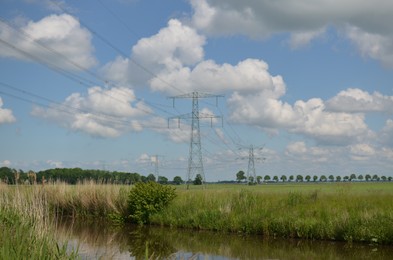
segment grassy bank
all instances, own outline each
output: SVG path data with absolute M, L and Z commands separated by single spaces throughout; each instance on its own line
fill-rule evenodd
M 61 245 L 55 241 L 55 237 L 53 237 L 54 223 L 49 213 L 49 204 L 45 193 L 37 187 L 12 187 L 0 184 L 0 259 L 76 259 L 76 252 L 67 253 L 67 249 L 66 244 Z
M 262 234 L 267 237 L 300 238 L 318 240 L 358 241 L 372 243 L 393 244 L 393 183 L 330 183 L 318 184 L 308 183 L 299 184 L 292 184 L 245 186 L 247 185 L 208 185 L 205 190 L 200 187 L 192 186 L 192 190 L 185 190 L 183 186 L 177 187 L 177 196 L 167 208 L 162 211 L 151 216 L 150 223 L 157 225 L 185 228 L 252 234 Z M 43 215 L 47 216 L 49 211 L 60 216 L 89 219 L 93 221 L 99 218 L 103 219 L 120 220 L 127 216 L 127 199 L 131 186 L 108 185 L 99 185 L 92 183 L 71 186 L 59 183 L 52 185 L 19 187 L 20 196 L 30 197 L 32 193 L 40 195 L 33 201 L 27 199 L 31 205 L 42 200 Z M 12 186 L 6 191 L 1 194 L 12 194 Z
M 261 234 L 267 237 L 299 238 L 325 240 L 355 241 L 388 244 L 393 244 L 393 183 L 388 183 L 350 183 L 346 184 L 310 184 L 268 185 L 251 187 L 235 185 L 219 188 L 209 187 L 205 190 L 178 191 L 179 195 L 167 209 L 153 216 L 151 223 L 176 227 L 256 234 Z

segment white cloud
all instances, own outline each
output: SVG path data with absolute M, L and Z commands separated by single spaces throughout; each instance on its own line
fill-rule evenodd
M 48 163 L 49 167 L 61 168 L 65 167 L 63 165 L 63 162 L 59 161 L 47 160 L 46 163 L 47 165 Z
M 3 106 L 3 102 L 1 96 L 0 98 L 0 125 L 3 124 L 8 123 L 12 123 L 16 121 L 16 119 L 13 114 L 11 109 L 2 108 Z
M 183 24 L 175 19 L 171 19 L 166 27 L 160 30 L 157 34 L 150 37 L 141 39 L 132 49 L 131 59 L 118 57 L 116 60 L 105 65 L 103 69 L 104 74 L 109 78 L 122 83 L 127 83 L 137 85 L 141 83 L 145 83 L 163 71 L 165 72 L 183 68 L 184 65 L 193 65 L 202 60 L 204 55 L 203 45 L 205 44 L 205 37 L 201 36 L 192 28 Z M 164 83 L 169 88 L 168 84 Z
M 92 37 L 91 33 L 87 29 L 82 28 L 78 20 L 72 16 L 67 14 L 51 15 L 36 22 L 30 21 L 19 29 L 22 33 L 12 29 L 2 23 L 0 25 L 0 35 L 2 39 L 9 44 L 24 52 L 17 51 L 0 42 L 0 56 L 26 60 L 36 59 L 50 66 L 56 66 L 70 70 L 81 70 L 71 63 L 78 64 L 79 67 L 88 68 L 94 66 L 97 62 L 93 55 L 94 48 L 91 41 Z M 31 56 L 25 56 L 26 52 Z
M 278 33 L 287 33 L 291 35 L 289 42 L 292 48 L 297 48 L 305 45 L 314 39 L 324 34 L 324 28 L 331 27 L 343 32 L 352 41 L 353 41 L 363 55 L 380 61 L 389 67 L 393 67 L 393 30 L 391 26 L 393 19 L 391 15 L 393 11 L 393 3 L 388 0 L 380 0 L 372 2 L 365 0 L 334 1 L 320 0 L 311 1 L 307 0 L 274 1 L 266 0 L 246 0 L 242 1 L 232 0 L 190 0 L 194 13 L 191 21 L 195 27 L 210 35 L 225 35 L 242 34 L 254 38 L 266 38 Z
M 307 101 L 297 101 L 293 106 L 280 100 L 276 99 L 266 98 L 262 95 L 241 95 L 235 92 L 228 101 L 228 104 L 231 112 L 230 119 L 235 122 L 258 126 L 269 130 L 280 128 L 284 129 L 290 132 L 304 135 L 312 138 L 321 143 L 326 143 L 344 145 L 355 141 L 362 138 L 366 138 L 370 133 L 365 122 L 365 118 L 363 114 L 336 113 L 326 111 L 324 103 L 321 99 L 314 98 Z
M 305 143 L 303 142 L 295 142 L 291 143 L 287 146 L 286 151 L 287 154 L 303 154 L 307 152 L 307 148 Z
M 348 26 L 346 30 L 346 34 L 349 39 L 355 44 L 362 56 L 378 60 L 384 65 L 388 67 L 393 67 L 393 45 L 392 41 L 393 37 L 392 35 L 387 35 L 370 32 L 368 32 L 360 28 L 353 26 Z
M 392 119 L 388 119 L 385 124 L 385 125 L 380 132 L 378 136 L 379 136 L 379 139 L 380 143 L 393 147 L 393 121 Z
M 359 143 L 361 144 L 358 144 L 350 146 L 350 148 L 351 158 L 354 160 L 367 160 L 369 159 L 376 154 L 376 152 L 374 148 L 367 144 Z
M 141 125 L 136 121 L 131 119 L 151 113 L 151 109 L 145 105 L 142 101 L 137 101 L 132 90 L 125 88 L 119 88 L 103 89 L 100 87 L 93 87 L 88 89 L 87 95 L 83 96 L 79 93 L 72 93 L 61 105 L 57 104 L 52 104 L 50 108 L 35 107 L 32 112 L 33 115 L 39 117 L 55 122 L 61 126 L 74 131 L 81 131 L 94 136 L 105 137 L 116 137 L 127 131 L 141 131 Z
M 292 49 L 297 49 L 309 44 L 311 41 L 325 34 L 325 28 L 324 28 L 313 31 L 307 31 L 295 32 L 291 33 L 291 36 L 289 40 L 289 44 Z
M 0 165 L 3 167 L 10 167 L 12 164 L 10 160 L 5 160 L 1 162 L 0 161 Z
M 380 112 L 392 114 L 393 112 L 393 96 L 385 96 L 378 92 L 375 92 L 371 94 L 367 92 L 360 89 L 354 88 L 350 88 L 340 92 L 334 97 L 326 102 L 327 109 L 331 111 L 336 111 L 352 113 L 367 112 Z
M 267 63 L 261 60 L 253 59 L 246 59 L 235 65 L 225 63 L 221 65 L 211 60 L 203 61 L 197 64 L 194 68 L 184 67 L 174 70 L 165 70 L 159 74 L 160 78 L 156 78 L 151 81 L 151 87 L 156 90 L 167 92 L 173 91 L 169 85 L 182 86 L 182 89 L 187 92 L 194 91 L 211 91 L 219 93 L 229 91 L 238 91 L 251 93 L 256 91 L 263 92 L 265 96 L 278 97 L 285 93 L 285 84 L 281 76 L 273 76 L 269 74 Z M 161 79 L 165 81 L 164 83 Z

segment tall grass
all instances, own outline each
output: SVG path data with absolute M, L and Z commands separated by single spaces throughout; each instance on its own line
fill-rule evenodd
M 49 199 L 50 209 L 60 216 L 76 218 L 101 219 L 119 217 L 126 215 L 127 207 L 127 200 L 128 192 L 131 188 L 130 186 L 112 185 L 98 184 L 93 181 L 87 181 L 74 185 L 66 185 L 68 184 L 58 182 L 51 185 L 45 185 L 44 190 Z
M 0 185 L 0 259 L 72 259 L 76 258 L 76 251 L 67 253 L 67 244 L 59 245 L 53 236 L 54 223 L 49 214 L 49 209 L 48 200 L 45 193 L 38 187 L 13 187 Z
M 308 191 L 269 192 L 253 190 L 207 190 L 179 191 L 179 195 L 167 209 L 153 216 L 151 222 L 156 224 L 176 227 L 256 234 L 261 234 L 267 237 L 302 238 L 320 240 L 359 241 L 374 243 L 393 244 L 393 192 L 379 192 L 363 190 L 362 192 L 344 189 L 340 186 L 336 186 L 336 192 L 321 192 L 320 190 Z
M 251 234 L 260 234 L 266 237 L 301 238 L 317 240 L 362 241 L 370 243 L 393 244 L 393 183 L 384 184 L 352 184 L 348 185 L 336 184 L 284 185 L 242 186 L 238 185 L 230 186 L 223 185 L 209 186 L 205 189 L 196 189 L 186 190 L 180 187 L 177 191 L 177 196 L 167 208 L 151 216 L 150 223 L 158 225 L 205 230 Z M 128 195 L 132 186 L 102 185 L 91 182 L 86 182 L 71 186 L 61 183 L 56 183 L 44 186 L 6 187 L 0 187 L 1 197 L 1 207 L 11 208 L 16 207 L 18 215 L 25 216 L 30 215 L 37 207 L 41 209 L 28 219 L 43 221 L 38 224 L 42 230 L 51 223 L 50 215 L 64 216 L 94 221 L 107 219 L 124 220 L 127 216 Z

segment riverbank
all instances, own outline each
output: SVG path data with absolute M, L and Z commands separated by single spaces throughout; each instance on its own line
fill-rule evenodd
M 324 240 L 373 243 L 393 245 L 393 187 L 393 183 L 343 183 L 306 184 L 289 183 L 278 185 L 271 184 L 254 186 L 238 185 L 208 185 L 205 190 L 200 186 L 192 186 L 192 190 L 187 190 L 182 186 L 177 186 L 176 197 L 168 207 L 150 217 L 150 224 L 171 227 L 248 234 L 255 234 L 262 235 L 267 238 L 297 238 L 315 240 Z M 94 221 L 98 219 L 120 222 L 127 217 L 127 199 L 132 186 L 108 185 L 98 185 L 90 182 L 79 185 L 68 185 L 60 183 L 51 185 L 39 186 L 19 186 L 18 190 L 25 190 L 20 195 L 28 197 L 30 192 L 40 192 L 41 199 L 45 198 L 47 201 L 44 207 L 54 215 Z M 9 187 L 7 192 L 12 192 L 13 187 Z
M 229 187 L 202 190 L 178 191 L 178 196 L 169 207 L 151 218 L 151 223 L 159 225 L 185 228 L 213 230 L 221 232 L 230 232 L 252 234 L 258 234 L 271 238 L 298 238 L 316 240 L 324 240 L 393 244 L 393 183 L 357 183 L 339 184 L 331 183 L 329 184 L 303 184 L 269 185 L 248 188 L 246 185 L 241 188 Z
M 0 259 L 77 259 L 77 249 L 67 252 L 67 243 L 59 244 L 54 235 L 55 223 L 50 213 L 47 195 L 40 187 L 26 187 L 8 186 L 0 184 Z

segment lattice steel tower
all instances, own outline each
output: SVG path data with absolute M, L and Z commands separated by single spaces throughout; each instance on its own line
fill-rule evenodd
M 248 168 L 247 171 L 247 183 L 251 182 L 250 181 L 250 177 L 252 177 L 252 182 L 256 182 L 257 178 L 256 180 L 255 165 L 254 148 L 254 146 L 252 145 L 250 145 L 249 150 Z
M 255 152 L 255 149 L 259 150 L 263 150 L 263 147 L 256 147 L 253 145 L 248 146 L 250 147 L 242 147 L 238 149 L 242 149 L 247 148 L 248 150 L 248 156 L 246 157 L 242 157 L 238 158 L 241 159 L 245 160 L 248 159 L 247 178 L 247 184 L 253 184 L 257 182 L 257 179 L 255 169 L 255 161 L 263 161 L 267 158 L 261 157 L 255 157 L 254 150 Z
M 202 177 L 202 183 L 206 182 L 205 181 L 205 177 L 203 164 L 202 153 L 201 137 L 200 132 L 200 119 L 211 119 L 211 123 L 214 118 L 222 118 L 221 116 L 207 115 L 199 113 L 199 104 L 198 100 L 202 98 L 216 98 L 216 105 L 218 102 L 218 97 L 224 97 L 221 95 L 214 95 L 205 93 L 193 92 L 192 93 L 171 97 L 169 97 L 173 99 L 173 106 L 176 98 L 192 98 L 192 110 L 191 114 L 187 114 L 169 118 L 168 121 L 169 126 L 169 119 L 177 118 L 178 120 L 182 119 L 191 118 L 191 132 L 190 139 L 189 154 L 187 174 L 186 181 L 188 190 L 189 184 L 192 180 L 192 178 L 198 174 Z

